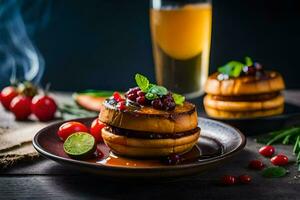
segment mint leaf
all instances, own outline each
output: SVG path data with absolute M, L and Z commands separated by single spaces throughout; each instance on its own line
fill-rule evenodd
M 263 176 L 269 178 L 275 178 L 284 176 L 287 172 L 287 170 L 285 168 L 281 167 L 270 167 L 265 169 L 264 169 L 262 173 Z
M 172 96 L 174 100 L 177 105 L 183 105 L 184 101 L 185 101 L 185 97 L 181 95 L 176 93 L 172 93 Z
M 145 97 L 149 100 L 154 100 L 155 99 L 159 97 L 155 94 L 151 93 L 146 93 Z
M 144 76 L 140 74 L 136 74 L 135 77 L 136 82 L 138 86 L 143 92 L 147 92 L 149 85 L 149 80 Z
M 148 90 L 148 94 L 149 93 L 155 94 L 159 96 L 167 95 L 168 93 L 168 91 L 165 87 L 161 86 L 154 85 Z
M 218 71 L 223 74 L 225 74 L 231 77 L 238 77 L 242 71 L 242 70 L 244 66 L 244 64 L 240 62 L 236 61 L 231 61 L 229 62 L 223 66 L 218 68 Z
M 245 56 L 245 64 L 246 66 L 250 66 L 253 65 L 253 62 L 251 58 L 247 56 L 246 58 Z

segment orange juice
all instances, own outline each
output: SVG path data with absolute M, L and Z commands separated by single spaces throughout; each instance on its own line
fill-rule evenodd
M 174 91 L 192 96 L 202 92 L 202 87 L 207 78 L 208 72 L 210 46 L 211 36 L 212 10 L 211 4 L 207 3 L 203 3 L 201 4 L 190 4 L 177 8 L 168 7 L 159 9 L 153 8 L 150 11 L 150 21 L 152 37 L 154 58 L 156 69 L 156 76 L 158 84 L 164 85 Z

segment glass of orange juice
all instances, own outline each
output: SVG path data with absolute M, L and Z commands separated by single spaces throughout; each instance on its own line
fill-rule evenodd
M 153 52 L 157 83 L 164 86 L 175 92 L 183 94 L 188 98 L 193 98 L 199 96 L 203 93 L 203 87 L 208 75 L 211 36 L 212 16 L 212 6 L 210 0 L 151 0 L 150 17 L 150 22 L 153 48 Z

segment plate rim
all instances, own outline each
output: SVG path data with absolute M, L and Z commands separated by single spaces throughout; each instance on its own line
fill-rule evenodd
M 58 125 L 66 122 L 80 120 L 78 121 L 87 120 L 91 120 L 95 117 L 87 117 L 85 118 L 78 118 L 70 120 L 61 121 L 52 123 L 43 128 L 36 133 L 32 141 L 33 146 L 36 150 L 40 154 L 48 159 L 56 161 L 60 163 L 65 162 L 63 163 L 74 165 L 74 164 L 78 165 L 79 164 L 85 166 L 89 168 L 95 168 L 105 170 L 114 170 L 121 171 L 119 170 L 130 171 L 149 170 L 153 171 L 156 170 L 160 171 L 164 170 L 181 169 L 192 168 L 201 166 L 206 165 L 220 161 L 231 157 L 242 150 L 246 145 L 247 141 L 245 135 L 241 131 L 234 127 L 230 125 L 220 121 L 208 118 L 202 117 L 198 117 L 198 120 L 203 120 L 218 124 L 229 128 L 236 132 L 241 138 L 240 143 L 232 150 L 224 154 L 219 155 L 215 157 L 207 159 L 202 162 L 196 162 L 179 165 L 154 166 L 150 167 L 134 167 L 122 166 L 106 165 L 99 163 L 91 163 L 86 161 L 71 159 L 73 158 L 65 158 L 51 153 L 47 151 L 39 144 L 38 139 L 41 134 L 46 131 L 49 127 Z

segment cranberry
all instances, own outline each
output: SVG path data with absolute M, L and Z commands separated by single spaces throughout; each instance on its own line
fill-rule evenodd
M 145 96 L 145 92 L 139 91 L 138 90 L 137 95 L 141 97 L 144 96 Z
M 248 167 L 252 169 L 259 170 L 263 169 L 265 166 L 263 162 L 259 160 L 251 160 L 248 166 Z
M 233 185 L 237 183 L 237 178 L 235 176 L 229 175 L 223 175 L 225 176 L 221 177 L 221 183 L 224 185 Z
M 247 75 L 254 76 L 256 74 L 256 70 L 254 66 L 246 66 L 243 68 L 243 72 Z
M 146 100 L 145 96 L 141 96 L 136 99 L 136 100 L 138 104 L 142 105 L 146 105 L 147 104 L 147 100 Z
M 181 161 L 181 159 L 180 155 L 176 154 L 171 154 L 165 158 L 167 159 L 165 160 L 166 164 L 171 165 L 176 165 L 180 163 Z
M 249 184 L 250 183 L 252 179 L 251 176 L 247 175 L 240 175 L 239 177 L 239 181 L 244 184 Z
M 268 146 L 264 146 L 259 149 L 259 153 L 264 156 L 267 157 L 269 157 L 273 155 L 275 151 L 275 148 L 272 146 L 270 145 L 266 145 Z
M 163 106 L 164 110 L 170 111 L 175 109 L 176 105 L 174 101 L 169 99 L 164 99 L 163 102 Z
M 161 100 L 162 99 L 157 98 L 157 99 L 152 100 L 151 104 L 153 107 L 153 108 L 161 110 L 163 108 L 163 104 Z
M 117 108 L 121 111 L 125 110 L 127 107 L 126 106 L 126 102 L 124 101 L 120 101 L 117 106 Z
M 271 161 L 273 165 L 282 166 L 288 164 L 288 157 L 282 154 L 278 154 L 280 155 L 277 155 L 271 158 Z
M 114 92 L 113 95 L 114 99 L 118 102 L 122 101 L 122 97 L 121 96 L 118 92 Z
M 127 95 L 127 98 L 130 100 L 135 102 L 137 97 L 137 95 L 132 93 L 131 93 Z

